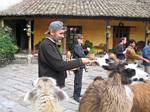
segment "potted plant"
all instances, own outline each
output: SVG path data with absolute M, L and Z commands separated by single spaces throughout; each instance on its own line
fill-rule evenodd
M 89 51 L 88 55 L 86 56 L 90 59 L 95 59 L 96 50 L 93 46 Z
M 88 51 L 86 53 L 87 57 L 91 59 L 95 59 L 96 50 L 93 46 L 93 43 L 88 40 L 86 40 L 84 46 L 83 44 L 83 49 L 84 47 L 85 51 Z

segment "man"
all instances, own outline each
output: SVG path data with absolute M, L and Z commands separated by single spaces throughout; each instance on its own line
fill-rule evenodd
M 74 91 L 73 96 L 75 101 L 76 100 L 78 103 L 80 100 L 81 93 L 82 83 L 83 69 L 86 67 L 84 66 L 80 66 L 78 69 L 74 70 L 75 75 L 74 80 Z M 83 40 L 83 36 L 80 34 L 76 34 L 75 37 L 73 49 L 73 58 L 75 59 L 87 57 L 86 56 L 84 52 L 84 49 L 82 48 Z
M 38 63 L 39 77 L 47 76 L 56 79 L 57 85 L 61 88 L 65 86 L 65 79 L 67 75 L 66 74 L 66 70 L 67 70 L 79 67 L 84 65 L 90 63 L 90 60 L 86 58 L 81 58 L 74 60 L 69 61 L 65 61 L 63 60 L 61 55 L 58 49 L 57 42 L 65 37 L 64 36 L 66 30 L 64 26 L 63 22 L 59 21 L 54 21 L 52 22 L 51 22 L 46 33 L 49 36 L 47 37 L 46 37 L 44 41 L 42 41 L 39 47 L 38 58 Z
M 118 59 L 123 60 L 125 59 L 124 50 L 125 52 L 125 45 L 127 41 L 126 37 L 122 37 L 119 42 L 119 43 L 116 48 L 116 55 Z

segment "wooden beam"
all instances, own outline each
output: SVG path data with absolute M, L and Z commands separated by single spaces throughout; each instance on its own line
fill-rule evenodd
M 147 38 L 148 36 L 147 32 L 148 28 L 148 22 L 145 22 L 145 30 L 144 28 L 145 34 L 145 45 L 147 45 Z
M 27 26 L 27 30 L 28 42 L 28 54 L 31 54 L 31 49 L 32 51 L 31 44 L 32 44 L 31 41 L 31 32 L 32 34 L 31 29 L 31 20 L 29 20 Z
M 28 19 L 43 18 L 48 18 L 46 19 L 52 18 L 56 19 L 56 17 L 60 19 L 90 19 L 94 20 L 92 19 L 98 20 L 96 19 L 100 20 L 98 19 L 107 20 L 105 19 L 109 20 L 107 19 L 112 20 L 121 20 L 136 21 L 150 21 L 150 18 L 146 17 L 121 17 L 117 16 L 119 17 L 115 16 L 83 16 L 73 15 L 75 16 L 71 15 L 43 15 L 37 14 L 35 15 L 9 15 L 1 16 L 1 18 L 6 19 L 23 19 L 27 18 Z
M 110 28 L 111 28 L 110 24 L 110 20 L 106 20 L 105 23 L 105 30 L 106 34 L 105 32 L 106 44 L 106 52 L 108 52 L 109 48 L 109 44 L 110 32 Z

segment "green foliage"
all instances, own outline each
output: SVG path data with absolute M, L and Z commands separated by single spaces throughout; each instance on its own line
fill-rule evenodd
M 84 45 L 83 46 L 84 49 L 90 48 L 90 51 L 88 53 L 92 54 L 96 54 L 96 50 L 93 46 L 93 43 L 88 40 L 86 40 Z
M 10 33 L 9 32 L 4 29 L 6 28 L 0 28 L 0 66 L 3 66 L 11 62 L 14 58 L 14 54 L 17 52 L 18 48 L 15 44 L 13 38 L 12 38 Z
M 59 50 L 61 54 L 64 54 L 64 49 L 61 47 L 59 47 Z
M 91 54 L 96 54 L 96 50 L 93 46 L 93 43 L 91 41 L 87 40 L 86 40 L 84 45 L 83 46 L 84 49 L 90 48 L 90 51 L 87 52 Z
M 89 52 L 89 53 L 94 54 L 96 54 L 96 49 L 95 48 L 91 48 Z
M 83 46 L 84 49 L 88 48 L 92 49 L 93 47 L 93 43 L 88 40 L 86 40 L 84 45 Z

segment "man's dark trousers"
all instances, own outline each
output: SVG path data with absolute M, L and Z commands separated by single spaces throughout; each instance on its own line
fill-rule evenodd
M 73 95 L 74 99 L 79 99 L 81 92 L 82 84 L 82 80 L 83 68 L 79 68 L 79 69 L 74 71 L 75 75 L 74 80 L 74 94 Z

